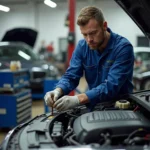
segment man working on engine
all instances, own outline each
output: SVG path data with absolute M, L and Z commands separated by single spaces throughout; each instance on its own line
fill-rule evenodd
M 133 48 L 129 41 L 123 37 L 119 35 L 114 33 L 108 28 L 107 23 L 104 18 L 101 10 L 95 7 L 88 6 L 82 9 L 78 17 L 77 22 L 80 28 L 81 34 L 83 34 L 84 39 L 80 40 L 77 45 L 73 53 L 70 63 L 70 65 L 67 70 L 58 83 L 53 91 L 47 92 L 45 96 L 45 101 L 48 106 L 52 106 L 58 110 L 61 111 L 73 108 L 81 104 L 86 104 L 91 111 L 97 103 L 105 102 L 110 100 L 117 99 L 125 94 L 132 93 L 133 88 L 132 81 L 134 58 Z M 84 75 L 82 74 L 85 73 L 85 77 L 88 84 L 89 90 L 84 93 L 78 95 L 72 96 L 63 96 L 68 94 L 78 86 L 80 78 Z

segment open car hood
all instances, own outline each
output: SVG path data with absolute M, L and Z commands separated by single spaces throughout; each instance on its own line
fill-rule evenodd
M 15 29 L 8 30 L 2 39 L 2 41 L 10 41 L 8 42 L 14 41 L 23 42 L 31 46 L 32 47 L 33 47 L 37 38 L 38 32 L 35 30 L 28 28 L 13 28 Z
M 148 37 L 150 40 L 150 14 L 149 16 L 150 12 L 150 1 L 148 0 L 115 0 L 125 11 L 132 19 L 143 32 L 147 38 Z

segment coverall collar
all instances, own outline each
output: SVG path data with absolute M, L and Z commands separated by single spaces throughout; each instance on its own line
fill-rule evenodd
M 100 51 L 96 51 L 98 55 L 104 55 L 112 50 L 114 46 L 114 40 L 113 39 L 115 38 L 115 34 L 112 32 L 110 28 L 107 28 L 107 31 L 110 33 L 110 37 L 106 47 L 103 52 L 103 53 L 98 52 Z

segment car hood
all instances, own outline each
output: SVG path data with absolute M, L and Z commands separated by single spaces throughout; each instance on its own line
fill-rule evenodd
M 46 71 L 46 72 L 50 70 L 51 67 L 53 71 L 54 68 L 57 68 L 53 65 L 55 64 L 47 63 L 46 61 L 42 60 L 38 61 L 40 60 L 33 61 L 31 60 L 29 61 L 21 61 L 21 64 L 22 68 L 26 68 L 30 70 L 30 71 L 34 71 L 32 70 L 37 71 Z
M 43 65 L 47 64 L 45 61 L 41 61 L 37 60 L 38 61 L 34 61 L 30 60 L 32 61 L 21 61 L 22 68 L 26 68 L 31 69 L 34 67 L 39 67 L 40 69 Z M 50 64 L 48 64 L 48 65 L 49 65 Z
M 132 19 L 143 32 L 144 33 L 146 37 L 150 38 L 150 14 L 149 16 L 150 12 L 150 1 L 148 0 L 115 0 L 124 10 Z
M 37 31 L 29 28 L 13 28 L 15 29 L 8 30 L 4 36 L 1 41 L 7 41 L 11 42 L 11 41 L 15 42 L 14 41 L 27 43 L 29 45 L 32 47 L 34 47 L 34 45 L 36 41 L 38 33 Z
M 22 68 L 26 68 L 30 70 L 32 70 L 34 68 L 39 68 L 41 70 L 48 70 L 48 68 L 43 66 L 51 66 L 52 64 L 46 62 L 41 60 L 40 61 L 38 60 L 33 60 L 35 61 L 31 60 L 27 60 L 29 61 L 24 60 L 23 61 L 19 61 L 21 62 L 21 66 Z M 9 68 L 11 60 L 10 61 L 0 60 L 0 64 L 2 65 L 2 63 L 4 67 L 1 66 L 1 69 Z

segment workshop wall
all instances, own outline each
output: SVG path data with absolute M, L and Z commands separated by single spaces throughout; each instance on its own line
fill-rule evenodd
M 109 26 L 112 30 L 112 31 L 117 33 L 129 39 L 133 46 L 136 46 L 137 39 L 135 38 L 139 35 L 143 35 L 143 33 L 141 31 L 133 21 L 118 5 L 114 0 L 101 0 L 99 1 L 95 1 L 93 4 L 98 7 L 101 8 L 104 13 L 105 20 L 108 22 L 108 28 Z M 77 3 L 77 12 L 76 16 L 78 15 L 79 11 L 82 7 L 87 5 L 86 1 L 85 3 Z M 79 26 L 76 26 L 76 30 L 77 40 L 83 37 L 81 36 L 80 31 L 78 27 Z
M 31 2 L 27 4 L 9 5 L 10 9 L 11 9 L 9 13 L 0 12 L 0 39 L 1 39 L 5 32 L 10 29 L 17 27 L 28 27 L 36 29 L 39 31 L 39 35 L 37 40 L 36 43 L 35 50 L 37 51 L 42 39 L 46 40 L 47 45 L 50 41 L 54 41 L 55 53 L 59 52 L 58 38 L 65 37 L 67 37 L 68 32 L 68 28 L 64 25 L 65 23 L 65 19 L 68 12 L 68 4 L 64 1 L 59 1 L 56 8 L 51 8 L 43 4 L 44 3 L 35 4 Z M 135 47 L 136 45 L 136 36 L 140 35 L 144 35 L 143 34 L 140 30 L 135 24 L 121 8 L 112 0 L 102 0 L 98 1 L 87 1 L 77 2 L 76 7 L 76 18 L 81 8 L 88 5 L 94 5 L 98 7 L 102 8 L 103 12 L 104 12 L 105 18 L 108 21 L 108 25 L 113 31 L 118 33 L 128 38 Z M 76 43 L 80 38 L 81 40 L 82 36 L 78 27 L 77 25 L 76 28 Z

